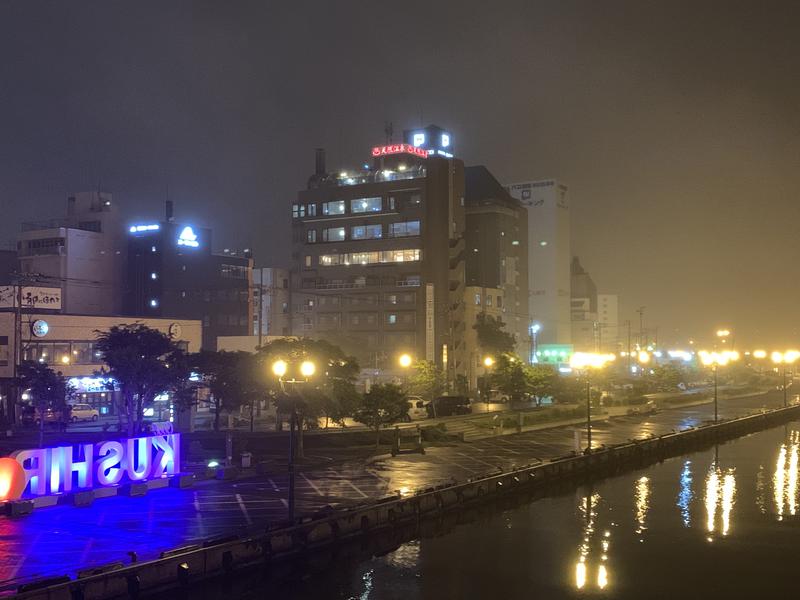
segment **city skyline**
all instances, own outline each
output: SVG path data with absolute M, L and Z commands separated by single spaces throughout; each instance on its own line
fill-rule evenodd
M 794 233 L 798 120 L 792 109 L 799 92 L 792 79 L 797 54 L 788 27 L 792 5 L 775 3 L 773 12 L 753 14 L 744 3 L 705 3 L 702 9 L 684 2 L 647 8 L 623 1 L 598 7 L 578 2 L 551 7 L 520 2 L 496 11 L 426 7 L 427 20 L 411 10 L 389 15 L 363 5 L 282 8 L 246 3 L 222 14 L 210 2 L 116 8 L 100 5 L 52 6 L 46 19 L 33 6 L 11 2 L 2 29 L 5 81 L 12 90 L 2 117 L 4 162 L 0 169 L 0 207 L 8 217 L 0 226 L 0 241 L 14 241 L 19 223 L 59 211 L 68 193 L 99 188 L 112 192 L 130 220 L 160 215 L 165 198 L 174 199 L 179 220 L 216 228 L 218 241 L 253 247 L 258 264 L 287 265 L 291 201 L 313 171 L 313 148 L 326 147 L 331 168 L 360 166 L 372 146 L 385 140 L 384 123 L 392 121 L 397 141 L 403 128 L 435 122 L 451 130 L 465 165 L 486 165 L 504 182 L 554 178 L 570 186 L 573 249 L 604 290 L 620 295 L 622 319 L 636 319 L 634 309 L 646 305 L 646 321 L 659 326 L 660 337 L 677 341 L 728 325 L 743 339 L 786 345 L 800 333 L 789 315 L 795 288 L 785 260 L 799 251 Z M 354 20 L 362 24 L 361 34 L 344 42 L 337 34 Z M 394 29 L 404 43 L 392 43 Z M 743 281 L 754 289 L 741 294 Z M 786 293 L 773 293 L 787 281 Z

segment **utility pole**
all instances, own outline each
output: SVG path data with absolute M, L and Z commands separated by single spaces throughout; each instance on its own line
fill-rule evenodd
M 631 370 L 631 321 L 626 319 L 627 333 L 627 375 L 630 376 Z
M 644 343 L 644 336 L 643 319 L 644 311 L 646 307 L 641 305 L 636 311 L 639 316 L 639 344 L 640 348 L 646 346 Z

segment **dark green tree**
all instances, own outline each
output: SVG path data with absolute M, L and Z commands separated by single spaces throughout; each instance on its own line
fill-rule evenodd
M 477 315 L 476 321 L 472 328 L 477 332 L 478 344 L 484 353 L 491 356 L 496 357 L 502 354 L 509 354 L 514 352 L 515 344 L 516 340 L 514 335 L 504 330 L 505 324 L 500 317 L 494 317 L 486 313 L 481 313 Z
M 56 372 L 45 364 L 31 361 L 23 361 L 19 366 L 18 384 L 21 388 L 27 390 L 34 409 L 39 428 L 39 446 L 43 446 L 44 427 L 48 411 L 52 411 L 58 417 L 60 422 L 65 423 L 68 417 L 68 403 L 74 394 L 74 389 L 61 374 Z
M 373 385 L 370 390 L 363 397 L 363 402 L 355 414 L 355 420 L 368 426 L 376 432 L 376 449 L 380 444 L 380 429 L 399 421 L 408 413 L 409 404 L 406 394 L 400 386 L 391 383 Z
M 112 378 L 116 381 L 123 399 L 123 410 L 127 418 L 128 435 L 132 436 L 143 429 L 143 409 L 151 405 L 157 395 L 182 390 L 189 375 L 188 366 L 184 353 L 168 335 L 139 323 L 114 326 L 106 331 L 98 331 L 96 347 L 107 367 L 101 370 L 100 375 Z
M 521 400 L 528 394 L 532 393 L 532 385 L 531 381 L 530 368 L 526 365 L 516 356 L 509 354 L 500 354 L 495 359 L 489 379 L 491 386 L 507 396 L 512 400 Z
M 653 391 L 662 392 L 679 392 L 679 384 L 686 382 L 685 381 L 684 373 L 677 366 L 668 364 L 657 365 L 652 368 L 652 373 L 648 374 L 647 379 L 649 386 Z
M 221 412 L 233 412 L 244 406 L 252 406 L 267 395 L 267 379 L 261 368 L 261 362 L 256 354 L 248 352 L 204 351 L 192 356 L 192 366 L 202 377 L 209 389 L 212 408 L 214 415 L 214 431 L 219 431 Z
M 433 361 L 419 361 L 412 365 L 412 371 L 405 386 L 409 394 L 419 396 L 427 400 L 433 400 L 444 392 L 446 384 L 445 374 Z

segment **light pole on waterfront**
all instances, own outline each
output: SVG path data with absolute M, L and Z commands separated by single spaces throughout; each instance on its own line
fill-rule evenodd
M 483 386 L 483 392 L 486 412 L 489 412 L 489 408 L 490 386 L 488 378 L 491 370 L 495 363 L 494 357 L 490 356 L 485 356 L 482 362 L 484 367 Z
M 727 365 L 731 361 L 738 360 L 739 356 L 738 352 L 732 351 L 713 352 L 701 351 L 699 353 L 700 359 L 703 365 L 711 367 L 713 372 L 714 400 L 714 423 L 718 423 L 718 367 Z
M 289 479 L 288 494 L 288 515 L 290 521 L 294 521 L 295 513 L 295 435 L 297 424 L 297 415 L 295 397 L 290 398 L 291 411 L 290 416 L 289 452 L 288 463 L 288 475 Z M 316 373 L 316 366 L 311 360 L 303 360 L 300 364 L 299 373 L 303 379 L 294 378 L 290 379 L 284 379 L 289 370 L 289 363 L 283 359 L 279 359 L 272 364 L 272 372 L 278 379 L 282 393 L 286 395 L 286 383 L 292 384 L 292 392 L 294 392 L 294 384 L 305 383 Z
M 591 452 L 592 446 L 591 413 L 591 387 L 590 374 L 592 370 L 599 370 L 615 359 L 615 355 L 611 354 L 583 353 L 574 353 L 570 359 L 570 365 L 573 369 L 584 371 L 586 379 L 586 418 L 587 440 L 587 452 Z
M 800 352 L 792 350 L 784 352 L 773 352 L 771 355 L 772 362 L 777 365 L 782 365 L 782 377 L 783 399 L 783 405 L 784 407 L 788 406 L 787 387 L 787 365 L 793 364 L 800 356 Z

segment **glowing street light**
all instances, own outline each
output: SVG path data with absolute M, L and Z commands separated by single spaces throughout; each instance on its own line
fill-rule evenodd
M 398 361 L 400 366 L 405 369 L 410 367 L 413 361 L 412 355 L 405 353 L 399 357 Z
M 764 350 L 756 350 L 752 352 L 752 356 L 757 359 L 763 359 L 767 357 L 767 352 Z
M 483 359 L 483 364 L 486 368 L 490 368 L 494 365 L 495 361 L 494 360 L 491 356 L 488 356 Z
M 726 338 L 730 336 L 730 330 L 726 329 L 719 329 L 721 330 L 717 330 L 716 335 L 721 338 Z
M 306 360 L 301 363 L 300 371 L 302 375 L 306 378 L 313 376 L 316 370 L 316 366 L 313 362 Z
M 771 355 L 771 359 L 773 363 L 777 365 L 779 364 L 783 366 L 782 374 L 783 378 L 783 404 L 785 408 L 788 404 L 787 393 L 787 365 L 794 364 L 800 356 L 800 352 L 794 350 L 790 350 L 783 353 L 775 351 Z
M 288 369 L 288 364 L 283 360 L 278 360 L 272 364 L 272 371 L 277 377 L 282 378 L 286 373 Z
M 580 370 L 584 370 L 586 374 L 586 389 L 587 419 L 586 423 L 587 431 L 587 451 L 591 452 L 592 445 L 591 432 L 591 399 L 590 392 L 591 388 L 590 377 L 590 373 L 592 369 L 599 370 L 605 367 L 608 363 L 613 362 L 616 358 L 614 354 L 582 353 L 579 352 L 572 355 L 570 359 L 570 365 L 573 369 Z
M 714 375 L 714 422 L 717 423 L 718 419 L 718 379 L 717 375 L 718 367 L 727 365 L 728 363 L 739 359 L 739 353 L 734 351 L 710 352 L 701 350 L 698 354 L 703 365 L 712 368 Z

